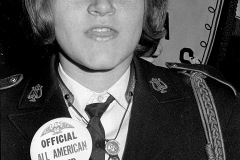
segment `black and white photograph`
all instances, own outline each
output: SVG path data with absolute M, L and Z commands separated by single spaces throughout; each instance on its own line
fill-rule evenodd
M 240 160 L 240 0 L 235 0 L 1 0 L 0 5 L 0 62 L 1 160 Z

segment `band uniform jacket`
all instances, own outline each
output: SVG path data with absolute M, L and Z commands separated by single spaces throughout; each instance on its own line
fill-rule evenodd
M 240 108 L 238 95 L 236 90 L 228 83 L 224 81 L 213 68 L 202 65 L 189 65 L 174 63 L 167 63 L 168 68 L 156 66 L 139 58 L 134 57 L 133 62 L 135 70 L 136 83 L 134 91 L 133 102 L 126 144 L 124 151 L 123 160 L 133 160 L 137 159 L 144 160 L 198 160 L 216 159 L 240 160 Z M 33 74 L 30 76 L 19 74 L 14 75 L 1 80 L 1 88 L 0 92 L 1 100 L 1 160 L 30 160 L 30 146 L 33 136 L 40 127 L 47 122 L 53 119 L 61 117 L 70 117 L 62 92 L 56 79 L 55 64 L 57 58 L 51 58 L 50 63 L 40 65 L 41 70 L 35 69 Z M 203 99 L 196 98 L 202 95 Z M 210 107 L 204 111 L 204 107 Z M 31 91 L 35 91 L 33 95 Z

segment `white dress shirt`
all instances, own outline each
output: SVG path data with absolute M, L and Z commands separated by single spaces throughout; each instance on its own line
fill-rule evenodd
M 73 105 L 79 112 L 83 117 L 89 121 L 89 117 L 84 110 L 85 110 L 86 105 L 93 103 L 104 103 L 110 94 L 116 99 L 110 104 L 108 108 L 101 117 L 101 121 L 105 131 L 105 139 L 113 139 L 116 137 L 121 121 L 126 110 L 128 106 L 128 104 L 125 98 L 125 93 L 128 85 L 130 74 L 130 66 L 128 69 L 120 79 L 111 87 L 108 90 L 101 93 L 97 93 L 85 87 L 67 75 L 62 68 L 60 63 L 58 70 L 61 78 L 67 87 L 72 93 L 74 96 L 74 100 Z M 119 158 L 122 159 L 123 154 L 125 146 L 129 123 L 131 107 L 132 104 L 130 104 L 125 117 L 119 133 L 116 139 L 119 142 L 120 146 Z M 73 110 L 69 109 L 70 114 L 72 118 L 80 121 L 83 125 L 88 126 L 82 120 Z M 109 156 L 106 153 L 105 158 L 107 160 Z

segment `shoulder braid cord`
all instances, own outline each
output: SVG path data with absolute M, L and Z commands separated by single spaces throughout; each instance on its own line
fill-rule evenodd
M 222 134 L 218 116 L 217 111 L 213 97 L 211 92 L 206 83 L 204 79 L 206 76 L 199 72 L 192 72 L 190 75 L 191 84 L 193 89 L 194 93 L 198 106 L 206 136 L 207 141 L 206 150 L 208 156 L 208 160 L 226 160 L 225 152 Z

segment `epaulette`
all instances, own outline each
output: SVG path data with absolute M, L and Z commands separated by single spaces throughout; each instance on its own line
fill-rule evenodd
M 174 63 L 166 62 L 166 66 L 170 69 L 175 69 L 181 71 L 183 73 L 196 72 L 200 73 L 217 81 L 231 88 L 235 95 L 237 95 L 237 91 L 230 83 L 225 80 L 217 69 L 213 67 L 208 65 L 196 64 L 192 64 Z
M 223 135 L 221 129 L 221 125 L 219 120 L 217 107 L 215 103 L 214 97 L 210 89 L 204 79 L 207 77 L 210 77 L 228 86 L 233 90 L 235 94 L 237 94 L 236 90 L 228 83 L 222 78 L 220 74 L 218 74 L 216 69 L 210 66 L 194 64 L 194 65 L 189 64 L 171 63 L 165 63 L 168 68 L 180 70 L 184 74 L 188 75 L 190 78 L 191 84 L 194 94 L 198 107 L 199 112 L 202 122 L 205 133 L 206 141 L 207 139 L 206 147 L 206 151 L 209 160 L 226 160 L 226 156 L 224 144 Z
M 15 86 L 20 83 L 23 79 L 23 74 L 14 74 L 16 75 L 12 75 L 8 77 L 0 79 L 0 90 L 3 90 L 8 89 Z

